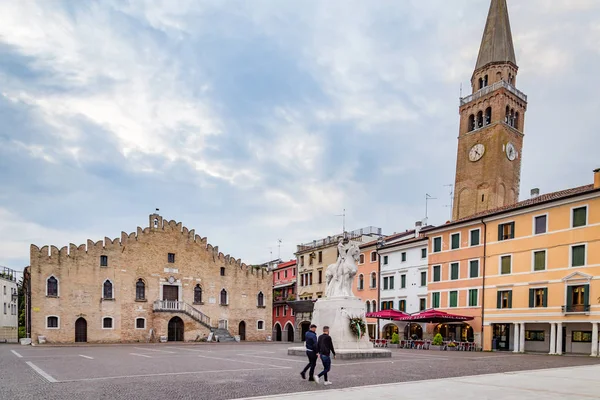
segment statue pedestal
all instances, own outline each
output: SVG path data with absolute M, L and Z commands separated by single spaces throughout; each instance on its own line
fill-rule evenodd
M 338 358 L 342 359 L 355 358 L 370 358 L 391 357 L 391 351 L 386 349 L 374 348 L 370 341 L 367 331 L 360 339 L 351 331 L 349 317 L 360 317 L 365 318 L 365 310 L 364 303 L 359 299 L 355 297 L 335 297 L 319 299 L 315 304 L 312 319 L 312 323 L 317 325 L 317 335 L 321 335 L 323 326 L 329 326 L 330 330 L 329 333 L 332 338 L 333 344 Z M 306 356 L 306 352 L 305 347 L 293 347 L 288 349 L 288 355 L 299 355 Z

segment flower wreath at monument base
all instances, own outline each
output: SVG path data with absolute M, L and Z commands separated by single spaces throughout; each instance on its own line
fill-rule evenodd
M 366 332 L 366 324 L 364 320 L 360 317 L 349 317 L 349 325 L 350 329 L 354 335 L 358 338 L 362 338 Z

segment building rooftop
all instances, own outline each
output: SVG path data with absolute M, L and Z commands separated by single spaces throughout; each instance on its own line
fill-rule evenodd
M 506 0 L 492 0 L 490 6 L 477 60 L 475 70 L 482 68 L 489 64 L 510 62 L 516 66 L 516 60 Z

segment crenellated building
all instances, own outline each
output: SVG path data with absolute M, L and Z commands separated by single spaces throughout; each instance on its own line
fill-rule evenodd
M 224 254 L 201 237 L 178 222 L 164 220 L 159 214 L 151 214 L 147 226 L 129 234 L 122 232 L 121 238 L 90 241 L 79 246 L 71 244 L 60 249 L 54 246 L 31 246 L 30 265 L 27 269 L 25 286 L 30 297 L 30 332 L 32 340 L 37 341 L 40 336 L 53 343 L 88 342 L 143 342 L 159 340 L 163 335 L 170 341 L 192 341 L 207 338 L 211 332 L 222 340 L 233 340 L 232 335 L 239 335 L 241 340 L 263 341 L 271 334 L 271 313 L 272 277 L 266 268 L 247 265 L 240 260 Z

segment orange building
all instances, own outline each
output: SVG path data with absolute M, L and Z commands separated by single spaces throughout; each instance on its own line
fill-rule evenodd
M 431 328 L 449 339 L 464 340 L 472 328 L 474 341 L 485 350 L 501 350 L 545 352 L 552 354 L 574 353 L 598 355 L 598 325 L 600 321 L 600 284 L 597 279 L 600 274 L 600 168 L 594 171 L 594 184 L 542 195 L 535 188 L 530 199 L 470 216 L 431 230 L 428 234 L 430 242 L 428 295 L 433 308 L 440 308 L 457 314 L 473 316 L 469 324 L 441 325 Z
M 377 241 L 371 241 L 360 246 L 361 253 L 358 264 L 358 271 L 354 278 L 353 287 L 353 291 L 356 297 L 360 298 L 365 304 L 365 308 L 366 312 L 372 312 L 377 311 L 377 305 L 379 300 L 378 295 L 379 258 L 377 252 Z M 371 339 L 375 339 L 377 330 L 377 320 L 372 318 L 367 318 L 367 326 L 369 335 Z

